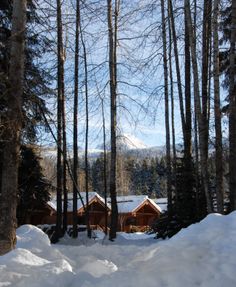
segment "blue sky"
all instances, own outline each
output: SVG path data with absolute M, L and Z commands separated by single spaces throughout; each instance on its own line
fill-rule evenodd
M 145 5 L 150 1 L 142 1 L 136 0 L 132 2 L 122 1 L 127 6 L 121 6 L 119 26 L 117 55 L 118 63 L 118 132 L 122 134 L 130 134 L 136 137 L 142 141 L 148 146 L 157 146 L 165 144 L 165 119 L 164 115 L 163 84 L 162 49 L 160 22 L 160 7 L 156 6 L 154 12 L 145 11 Z M 89 81 L 89 144 L 90 148 L 94 148 L 102 142 L 101 96 L 104 99 L 105 105 L 107 137 L 109 140 L 110 113 L 109 86 L 108 53 L 107 32 L 106 13 L 101 10 L 99 17 L 87 17 L 88 10 L 84 9 L 81 14 L 82 20 L 82 27 L 85 38 L 85 42 L 88 53 Z M 65 66 L 66 76 L 67 118 L 67 126 L 68 144 L 72 142 L 73 97 L 74 51 L 74 11 L 71 6 L 68 10 L 63 10 L 64 23 L 67 23 L 64 32 L 68 37 L 66 48 L 66 62 Z M 80 53 L 79 86 L 79 134 L 78 141 L 80 146 L 84 147 L 85 109 L 83 53 L 81 49 Z M 175 93 L 175 120 L 176 142 L 180 142 L 182 138 L 179 112 L 178 97 Z M 56 99 L 50 103 L 50 109 L 54 114 L 54 119 L 56 119 Z M 180 18 L 177 22 L 177 31 L 181 34 L 183 30 L 183 22 Z M 49 135 L 43 135 L 43 143 L 53 142 Z M 138 5 L 143 5 L 143 12 L 145 16 L 137 9 Z M 180 54 L 183 56 L 182 45 L 180 40 L 179 45 Z M 175 72 L 174 58 L 172 60 L 173 68 Z M 176 79 L 174 89 L 176 94 Z M 132 18 L 128 13 L 132 13 Z
M 140 11 L 136 9 L 138 5 L 146 6 L 145 1 L 137 1 L 126 3 L 122 1 L 125 6 L 121 6 L 120 15 L 117 52 L 118 66 L 118 125 L 119 133 L 131 134 L 143 141 L 148 146 L 155 146 L 165 144 L 165 131 L 162 84 L 163 84 L 162 68 L 159 55 L 158 54 L 161 50 L 161 42 L 157 42 L 154 46 L 152 42 L 159 37 L 160 31 L 158 31 L 146 39 L 144 44 L 143 40 L 135 37 L 143 33 L 152 20 L 159 22 L 160 18 L 158 12 L 149 19 L 142 16 Z M 99 97 L 105 98 L 106 125 L 107 133 L 107 138 L 109 138 L 110 115 L 109 108 L 110 105 L 108 79 L 109 81 L 107 30 L 106 13 L 102 12 L 99 17 L 93 17 L 88 19 L 86 9 L 81 13 L 82 21 L 82 27 L 86 46 L 88 53 L 87 57 L 89 70 L 89 139 L 90 147 L 93 148 L 102 142 L 102 133 L 101 102 Z M 66 76 L 67 116 L 67 126 L 68 144 L 72 142 L 73 97 L 74 41 L 74 23 L 73 19 L 74 11 L 71 6 L 67 11 L 63 9 L 64 22 L 67 23 L 64 35 L 67 33 L 68 41 L 66 48 L 66 62 L 65 66 Z M 79 116 L 78 121 L 80 130 L 78 141 L 80 146 L 84 146 L 85 110 L 83 52 L 81 49 L 80 54 L 79 85 L 80 83 L 79 96 Z M 50 103 L 50 109 L 54 114 L 54 119 L 56 119 L 56 103 Z M 43 141 L 52 142 L 51 136 L 47 135 Z M 146 61 L 150 57 L 152 58 L 151 62 Z M 132 18 L 128 13 L 132 13 Z

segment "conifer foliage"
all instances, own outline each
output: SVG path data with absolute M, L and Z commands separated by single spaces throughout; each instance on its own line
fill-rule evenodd
M 50 195 L 49 190 L 51 186 L 48 180 L 44 177 L 40 163 L 40 159 L 34 147 L 32 146 L 22 145 L 20 151 L 20 161 L 18 177 L 18 199 L 17 216 L 19 225 L 27 223 L 27 219 L 30 219 L 31 214 L 34 210 L 38 209 L 42 209 L 45 205 L 50 199 Z
M 44 122 L 42 112 L 48 112 L 45 100 L 52 96 L 53 92 L 50 87 L 50 83 L 53 78 L 47 70 L 42 65 L 38 64 L 45 53 L 47 53 L 51 48 L 51 41 L 42 33 L 38 33 L 35 31 L 35 27 L 39 27 L 43 23 L 38 14 L 34 1 L 28 0 L 27 5 L 26 25 L 27 25 L 25 40 L 25 68 L 23 88 L 22 110 L 23 114 L 23 132 L 22 137 L 24 141 L 33 142 L 37 140 L 37 130 L 38 124 Z M 9 81 L 9 70 L 10 48 L 9 42 L 11 33 L 12 1 L 6 0 L 0 1 L 0 39 L 1 43 L 0 48 L 0 93 L 1 97 L 0 106 L 1 115 L 3 118 L 5 104 L 7 100 L 7 91 L 10 87 L 11 83 Z
M 11 88 L 3 92 L 3 112 L 1 109 L 1 125 L 2 125 L 0 137 L 1 147 L 0 153 L 1 164 L 0 197 L 0 253 L 1 255 L 13 249 L 16 244 L 16 200 L 17 191 L 20 138 L 22 127 L 22 106 L 23 90 L 24 64 L 25 53 L 24 55 L 25 40 L 26 14 L 26 0 L 19 1 L 13 0 L 12 24 L 10 46 L 9 77 L 9 83 L 11 83 Z

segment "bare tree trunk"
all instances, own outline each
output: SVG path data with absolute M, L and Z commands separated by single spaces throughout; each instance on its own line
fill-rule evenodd
M 107 162 L 106 145 L 106 132 L 105 121 L 104 104 L 103 99 L 101 99 L 102 103 L 102 111 L 103 129 L 103 172 L 104 190 L 105 210 L 105 233 L 107 236 L 108 226 L 108 214 L 107 197 Z
M 88 154 L 88 145 L 89 125 L 89 117 L 88 98 L 88 76 L 87 57 L 87 53 L 82 31 L 81 26 L 81 22 L 80 24 L 80 28 L 81 42 L 83 49 L 84 60 L 85 80 L 85 95 L 86 115 L 86 119 L 85 138 L 85 182 L 86 202 L 86 214 L 87 234 L 90 239 L 91 237 L 90 221 L 89 202 L 89 173 Z
M 15 232 L 17 223 L 16 218 L 18 179 L 19 150 L 20 146 L 20 135 L 22 127 L 22 101 L 23 89 L 24 67 L 25 28 L 26 26 L 26 0 L 14 0 L 13 3 L 12 24 L 11 41 L 10 60 L 9 81 L 10 87 L 7 102 L 7 111 L 4 129 L 2 137 L 3 142 L 2 159 L 1 185 L 0 190 L 0 256 L 8 252 L 14 248 L 16 243 L 16 232 Z
M 171 167 L 170 146 L 170 138 L 169 117 L 169 103 L 168 82 L 168 70 L 167 55 L 166 34 L 166 28 L 165 9 L 164 0 L 161 0 L 161 4 L 162 26 L 162 31 L 163 53 L 163 59 L 164 79 L 164 83 L 165 105 L 165 118 L 166 140 L 166 151 L 167 173 L 167 185 L 168 207 L 168 214 L 171 219 L 172 213 L 172 194 L 171 173 Z
M 186 16 L 186 10 L 185 12 L 185 112 L 186 116 L 185 129 L 186 136 L 185 141 L 185 157 L 186 169 L 190 172 L 191 172 L 192 142 L 191 143 L 192 137 L 192 130 L 191 103 L 191 61 L 190 50 L 189 35 Z
M 175 191 L 174 189 L 175 197 L 175 205 L 178 206 L 178 195 L 176 185 L 177 184 L 176 179 L 177 166 L 176 161 L 176 151 L 175 132 L 175 115 L 174 96 L 174 85 L 173 78 L 172 59 L 172 38 L 171 29 L 170 12 L 169 1 L 168 4 L 168 24 L 169 44 L 168 50 L 169 56 L 169 62 L 168 60 L 169 66 L 170 88 L 171 108 L 171 118 L 172 138 L 172 152 L 173 160 L 172 158 L 173 164 L 172 175 L 174 179 L 174 183 Z
M 185 21 L 185 116 L 186 120 L 185 125 L 185 134 L 184 151 L 185 149 L 184 158 L 184 176 L 185 188 L 189 195 L 188 196 L 190 199 L 193 195 L 193 177 L 192 154 L 192 127 L 191 104 L 191 63 L 190 48 L 189 33 L 187 24 L 186 9 L 184 9 Z
M 219 4 L 219 0 L 214 0 L 213 28 L 213 32 L 214 62 L 214 102 L 215 124 L 215 145 L 216 153 L 215 157 L 216 175 L 216 184 L 217 206 L 217 211 L 222 214 L 224 210 L 223 203 L 224 194 L 223 181 L 223 162 L 222 139 L 221 117 L 220 100 L 220 96 L 219 73 L 219 49 L 218 30 L 218 26 Z
M 202 116 L 201 114 L 202 120 L 202 126 L 201 130 L 203 141 L 203 148 L 201 152 L 203 153 L 203 157 L 205 162 L 206 170 L 204 167 L 204 174 L 205 180 L 203 180 L 203 184 L 208 186 L 208 191 L 210 198 L 212 207 L 211 208 L 213 213 L 213 206 L 212 197 L 210 193 L 209 184 L 208 158 L 209 133 L 210 106 L 210 92 L 211 80 L 210 76 L 211 70 L 210 64 L 212 52 L 211 54 L 211 24 L 212 0 L 204 0 L 203 22 L 202 45 L 202 92 L 201 96 L 202 102 L 202 110 L 201 108 Z
M 211 39 L 211 21 L 212 1 L 210 0 L 204 0 L 203 22 L 202 45 L 202 113 L 204 129 L 202 131 L 204 134 L 204 153 L 205 153 L 204 157 L 208 160 L 208 149 L 209 129 L 209 108 L 210 96 L 208 92 L 208 84 L 210 79 L 209 74 L 210 53 Z
M 116 164 L 117 160 L 116 145 L 117 116 L 117 93 L 116 70 L 116 48 L 115 48 L 117 44 L 115 40 L 117 39 L 117 27 L 114 28 L 115 31 L 113 31 L 112 10 L 112 0 L 107 0 L 108 23 L 109 41 L 109 61 L 110 83 L 111 109 L 111 149 L 110 184 L 111 208 L 112 211 L 111 216 L 111 225 L 109 238 L 112 240 L 116 238 L 116 234 L 118 221 L 118 212 L 116 194 Z M 115 17 L 117 20 L 117 16 L 118 11 L 115 11 Z M 116 2 L 116 8 L 117 6 L 117 0 Z
M 57 59 L 58 63 L 57 76 L 58 101 L 57 112 L 57 209 L 56 232 L 56 238 L 60 237 L 62 234 L 62 190 L 63 180 L 62 159 L 62 149 L 63 151 L 62 142 L 62 120 L 63 98 L 63 71 L 64 69 L 63 64 L 64 60 L 63 49 L 62 28 L 61 9 L 61 1 L 57 0 Z
M 213 209 L 211 196 L 209 192 L 208 185 L 208 171 L 207 173 L 208 168 L 207 161 L 206 142 L 206 132 L 205 130 L 206 126 L 204 122 L 204 118 L 202 112 L 200 97 L 199 84 L 198 67 L 197 63 L 196 44 L 196 40 L 194 36 L 192 24 L 192 20 L 189 0 L 185 0 L 185 6 L 187 19 L 187 23 L 189 32 L 189 36 L 191 52 L 192 61 L 192 65 L 194 80 L 194 93 L 196 109 L 197 123 L 198 121 L 199 137 L 200 156 L 201 170 L 203 183 L 203 187 L 206 198 L 207 204 L 207 209 L 208 213 L 211 213 Z
M 232 1 L 231 27 L 231 36 L 230 59 L 230 82 L 229 105 L 229 144 L 230 148 L 229 155 L 229 179 L 230 201 L 230 210 L 232 211 L 236 209 L 236 77 L 235 73 L 236 69 L 235 65 L 236 61 L 236 1 Z
M 171 21 L 171 27 L 173 39 L 174 49 L 175 61 L 177 80 L 178 92 L 179 96 L 180 112 L 181 118 L 182 130 L 184 141 L 184 143 L 186 139 L 185 130 L 185 121 L 184 106 L 183 101 L 182 82 L 181 77 L 179 60 L 178 51 L 177 37 L 176 34 L 175 23 L 174 19 L 173 10 L 172 0 L 168 0 L 168 6 L 169 14 Z
M 200 204 L 199 200 L 201 191 L 200 186 L 199 160 L 199 151 L 198 134 L 197 116 L 196 113 L 196 105 L 194 101 L 194 114 L 195 112 L 194 119 L 194 141 L 195 159 L 195 173 L 196 173 L 195 177 L 196 181 L 196 210 L 198 218 L 200 218 Z
M 172 142 L 173 160 L 173 164 L 174 176 L 176 173 L 176 155 L 175 130 L 175 115 L 174 98 L 173 79 L 172 60 L 172 42 L 171 27 L 169 10 L 168 8 L 168 24 L 169 42 L 169 49 L 168 47 L 169 56 L 168 54 L 169 59 L 168 64 L 169 62 L 169 70 L 170 84 L 170 88 L 171 106 L 171 118 L 172 136 Z
M 79 76 L 79 42 L 80 20 L 80 0 L 76 0 L 76 24 L 75 45 L 75 56 L 74 87 L 74 113 L 73 118 L 74 116 L 73 122 L 74 120 L 73 127 L 73 175 L 74 179 L 73 186 L 73 238 L 77 238 L 78 236 L 78 232 L 77 223 L 78 219 L 77 212 L 77 199 L 78 173 L 78 119 L 78 88 L 79 82 L 78 84 Z
M 67 230 L 67 219 L 68 205 L 67 186 L 67 169 L 66 165 L 67 159 L 67 148 L 66 129 L 66 99 L 65 95 L 64 78 L 64 63 L 63 61 L 63 66 L 62 85 L 62 126 L 63 146 L 63 199 L 64 197 L 63 204 L 63 232 L 64 234 Z
M 199 153 L 198 134 L 198 129 L 196 107 L 196 97 L 194 97 L 194 140 L 195 158 L 195 164 L 196 182 L 196 207 L 197 217 L 200 218 L 200 204 L 199 200 L 200 194 L 200 185 L 199 166 Z M 197 13 L 197 0 L 194 0 L 194 37 L 196 40 Z

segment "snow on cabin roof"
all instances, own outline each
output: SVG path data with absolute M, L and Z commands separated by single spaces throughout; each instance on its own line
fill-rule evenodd
M 162 212 L 167 211 L 167 198 L 156 198 L 158 199 L 154 199 L 155 203 L 160 207 Z
M 135 211 L 139 207 L 147 200 L 149 201 L 154 208 L 160 212 L 161 212 L 161 208 L 151 199 L 144 195 L 132 195 L 128 196 L 118 196 L 117 198 L 118 212 L 121 213 L 130 213 Z M 110 199 L 108 201 L 110 204 Z
M 160 212 L 162 212 L 164 208 L 160 207 L 155 201 L 144 195 L 130 195 L 128 196 L 118 196 L 117 198 L 118 212 L 121 213 L 129 213 L 133 212 L 137 209 L 147 200 L 149 201 L 154 208 Z M 105 206 L 105 201 L 103 197 L 101 197 L 98 193 L 94 192 L 90 192 L 88 193 L 89 197 L 89 202 L 91 202 L 96 196 Z M 71 212 L 73 211 L 73 193 L 68 193 L 68 211 Z M 55 210 L 57 209 L 56 199 L 56 195 L 48 204 L 50 206 Z M 78 195 L 77 206 L 78 206 L 77 210 L 80 210 L 83 206 L 79 197 Z M 84 192 L 80 192 L 81 196 L 84 202 L 85 205 L 86 203 L 86 193 Z M 107 201 L 108 203 L 108 208 L 110 208 L 111 199 L 109 197 Z
M 105 201 L 98 193 L 94 192 L 89 192 L 88 195 L 89 199 L 89 203 L 96 198 L 97 198 L 102 202 L 105 204 Z M 72 212 L 73 210 L 73 193 L 68 193 L 68 212 Z M 57 210 L 57 205 L 56 196 L 54 196 L 48 203 L 49 207 L 50 206 L 55 210 Z M 77 205 L 77 210 L 80 210 L 83 206 L 80 198 L 78 194 Z M 80 194 L 84 203 L 85 205 L 86 203 L 86 194 L 85 192 L 81 192 Z
M 51 201 L 48 201 L 47 203 L 52 209 L 57 210 L 56 204 L 56 200 L 55 203 L 52 197 Z

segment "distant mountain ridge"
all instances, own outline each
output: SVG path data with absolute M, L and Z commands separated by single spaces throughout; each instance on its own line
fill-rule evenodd
M 165 145 L 160 146 L 156 146 L 150 147 L 148 146 L 135 136 L 128 134 L 117 135 L 117 151 L 128 156 L 133 156 L 143 158 L 148 157 L 146 158 L 165 157 L 166 149 Z M 88 153 L 89 159 L 95 159 L 99 157 L 103 152 L 103 144 L 99 144 L 95 148 L 89 149 Z M 56 158 L 57 152 L 56 147 L 43 147 L 42 150 L 42 156 L 50 158 Z M 176 144 L 176 149 L 180 154 L 183 147 L 181 144 Z M 80 147 L 78 154 L 80 157 L 84 157 L 84 150 Z M 73 156 L 72 146 L 68 149 L 68 153 L 72 159 Z M 109 153 L 110 149 L 110 142 L 106 142 L 106 149 Z
M 128 134 L 117 135 L 117 148 L 118 152 L 119 152 L 129 155 L 144 157 L 152 157 L 163 156 L 165 152 L 165 146 L 149 147 L 139 139 L 136 137 L 132 135 Z M 57 152 L 57 151 L 56 147 L 44 147 L 40 150 L 42 151 L 42 156 L 45 157 L 52 158 L 56 158 Z M 88 153 L 89 157 L 90 158 L 95 158 L 99 157 L 102 152 L 103 154 L 103 144 L 100 144 L 95 147 L 97 148 L 89 149 Z M 80 147 L 78 153 L 80 157 L 84 157 L 84 150 Z M 110 152 L 110 142 L 106 142 L 106 150 Z M 74 157 L 73 156 L 72 148 L 69 148 L 68 152 L 70 155 L 70 157 Z

